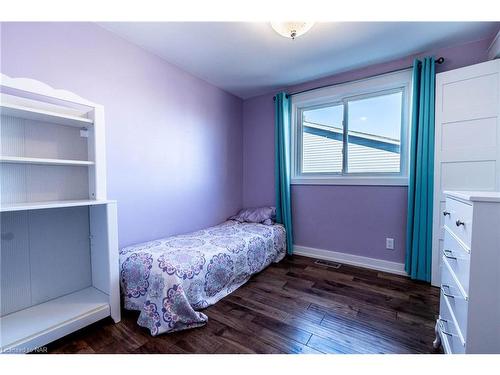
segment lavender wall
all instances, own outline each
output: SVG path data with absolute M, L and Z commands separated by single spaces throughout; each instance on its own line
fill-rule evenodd
M 190 75 L 94 24 L 84 23 L 1 23 L 1 72 L 14 77 L 28 77 L 40 80 L 54 87 L 67 89 L 104 106 L 106 115 L 107 172 L 109 198 L 118 200 L 119 224 L 119 238 L 121 246 L 167 235 L 189 231 L 220 222 L 242 207 L 242 103 L 240 99 Z
M 67 89 L 105 106 L 108 173 L 108 196 L 119 201 L 119 230 L 121 246 L 170 234 L 186 232 L 219 222 L 243 206 L 255 206 L 274 203 L 274 114 L 272 93 L 247 100 L 242 104 L 241 100 L 175 67 L 93 24 L 85 23 L 1 23 L 1 71 L 9 75 L 38 79 L 56 87 Z M 297 186 L 292 189 L 296 244 L 402 262 L 404 258 L 406 187 Z M 447 62 L 438 68 L 446 70 L 484 61 L 489 40 L 424 53 L 444 56 Z M 292 91 L 361 78 L 410 65 L 414 55 L 399 60 L 337 75 L 287 88 Z M 385 237 L 395 237 L 395 251 L 385 251 Z
M 292 206 L 296 245 L 304 246 L 353 254 L 397 262 L 403 262 L 405 253 L 404 249 L 406 224 L 407 187 L 361 186 L 327 186 L 293 185 L 292 190 Z M 272 97 L 274 93 L 245 100 L 243 104 L 244 165 L 243 206 L 253 206 L 274 204 L 274 109 Z M 445 63 L 437 67 L 438 72 L 487 61 L 487 49 L 491 40 L 483 40 L 458 46 L 418 54 L 418 56 L 431 55 L 446 57 Z M 285 88 L 286 92 L 292 92 L 324 85 L 359 79 L 412 65 L 415 55 L 387 63 L 380 64 Z M 395 238 L 395 250 L 385 250 L 385 237 Z

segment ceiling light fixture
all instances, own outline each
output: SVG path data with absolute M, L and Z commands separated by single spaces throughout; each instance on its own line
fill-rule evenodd
M 279 34 L 285 37 L 293 39 L 302 35 L 309 31 L 314 24 L 314 22 L 271 22 L 271 27 Z

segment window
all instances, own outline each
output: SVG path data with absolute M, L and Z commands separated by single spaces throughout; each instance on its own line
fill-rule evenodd
M 359 184 L 382 185 L 407 185 L 408 118 L 410 75 L 410 71 L 400 72 L 312 91 L 292 96 L 292 120 L 294 125 L 292 150 L 293 154 L 293 170 L 292 183 Z

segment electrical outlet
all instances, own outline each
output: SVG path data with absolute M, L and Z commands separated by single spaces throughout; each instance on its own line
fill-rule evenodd
M 392 238 L 386 238 L 386 249 L 393 250 L 394 250 L 394 239 Z

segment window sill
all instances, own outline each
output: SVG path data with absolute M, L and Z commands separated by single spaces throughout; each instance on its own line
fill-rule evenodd
M 300 177 L 292 178 L 291 183 L 293 185 L 350 185 L 373 186 L 408 186 L 408 177 L 362 177 L 350 176 L 348 177 L 329 177 L 325 178 L 319 177 Z

